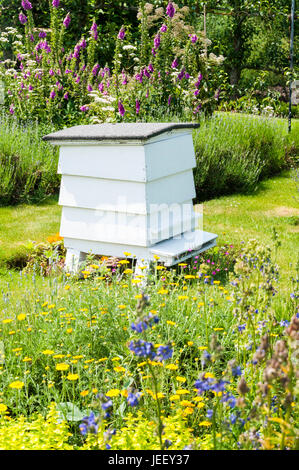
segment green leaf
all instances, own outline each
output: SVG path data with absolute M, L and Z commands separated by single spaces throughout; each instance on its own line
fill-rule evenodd
M 62 402 L 57 404 L 57 409 L 59 416 L 59 422 L 61 422 L 65 420 L 69 421 L 74 422 L 82 421 L 84 417 L 88 415 L 90 411 L 84 410 L 80 411 L 80 410 L 76 405 L 71 402 Z

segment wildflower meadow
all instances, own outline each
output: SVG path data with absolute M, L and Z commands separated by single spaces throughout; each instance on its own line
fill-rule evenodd
M 226 58 L 215 49 L 200 25 L 190 21 L 190 9 L 185 2 L 139 2 L 136 8 L 137 29 L 127 22 L 117 26 L 110 62 L 101 63 L 102 27 L 94 12 L 94 3 L 83 33 L 77 32 L 77 42 L 73 44 L 68 35 L 77 10 L 69 11 L 64 0 L 50 0 L 47 11 L 48 27 L 38 25 L 34 10 L 38 2 L 19 0 L 18 25 L 0 32 L 0 79 L 5 89 L 0 118 L 0 450 L 184 451 L 227 451 L 275 451 L 298 450 L 299 323 L 298 178 L 298 122 L 294 121 L 292 133 L 286 134 L 286 122 L 272 117 L 223 115 L 223 101 L 230 85 L 224 65 Z M 220 236 L 217 246 L 167 268 L 156 254 L 150 268 L 141 265 L 136 276 L 137 253 L 126 252 L 119 258 L 89 254 L 76 273 L 65 268 L 66 247 L 59 233 L 60 213 L 58 206 L 59 177 L 57 173 L 58 151 L 42 140 L 43 136 L 53 131 L 76 125 L 130 122 L 201 122 L 201 127 L 193 133 L 197 168 L 193 169 L 198 202 L 206 201 L 204 222 Z

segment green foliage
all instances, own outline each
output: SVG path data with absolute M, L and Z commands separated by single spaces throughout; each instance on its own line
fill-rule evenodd
M 57 192 L 59 185 L 59 178 L 57 175 L 58 151 L 47 144 L 41 141 L 41 137 L 44 133 L 48 133 L 50 129 L 48 126 L 38 126 L 35 124 L 24 126 L 18 124 L 15 120 L 6 118 L 0 115 L 0 205 L 8 205 L 23 202 L 38 202 L 52 194 Z
M 197 166 L 194 173 L 197 196 L 200 201 L 207 199 L 234 192 L 248 192 L 254 190 L 258 181 L 282 170 L 286 165 L 286 157 L 290 148 L 295 145 L 294 152 L 298 153 L 298 148 L 290 136 L 285 136 L 281 124 L 277 121 L 265 118 L 217 114 L 210 120 L 203 121 L 200 129 L 194 133 L 194 143 L 196 152 Z M 297 136 L 294 129 L 293 139 Z M 287 146 L 288 138 L 291 145 Z

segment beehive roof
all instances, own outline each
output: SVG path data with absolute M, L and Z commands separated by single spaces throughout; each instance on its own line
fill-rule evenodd
M 192 130 L 199 127 L 199 123 L 115 123 L 103 123 L 105 124 L 85 125 L 81 125 L 68 128 L 50 134 L 43 137 L 43 140 L 55 143 L 55 142 L 66 141 L 84 141 L 127 140 L 131 140 L 144 141 L 164 133 L 177 130 L 188 129 Z

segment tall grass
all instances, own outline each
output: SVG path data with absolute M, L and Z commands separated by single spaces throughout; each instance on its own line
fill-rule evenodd
M 197 165 L 195 172 L 195 181 L 198 199 L 203 200 L 237 192 L 249 192 L 255 189 L 258 181 L 269 177 L 278 173 L 283 169 L 295 163 L 299 153 L 298 122 L 294 122 L 293 131 L 288 136 L 286 122 L 282 120 L 257 117 L 227 114 L 215 114 L 212 119 L 203 121 L 200 129 L 194 133 L 194 141 L 196 153 Z
M 13 120 L 0 115 L 0 205 L 12 205 L 23 202 L 39 202 L 57 191 L 59 187 L 59 178 L 57 174 L 58 150 L 41 140 L 41 136 L 52 130 L 48 126 L 33 124 L 22 125 Z

